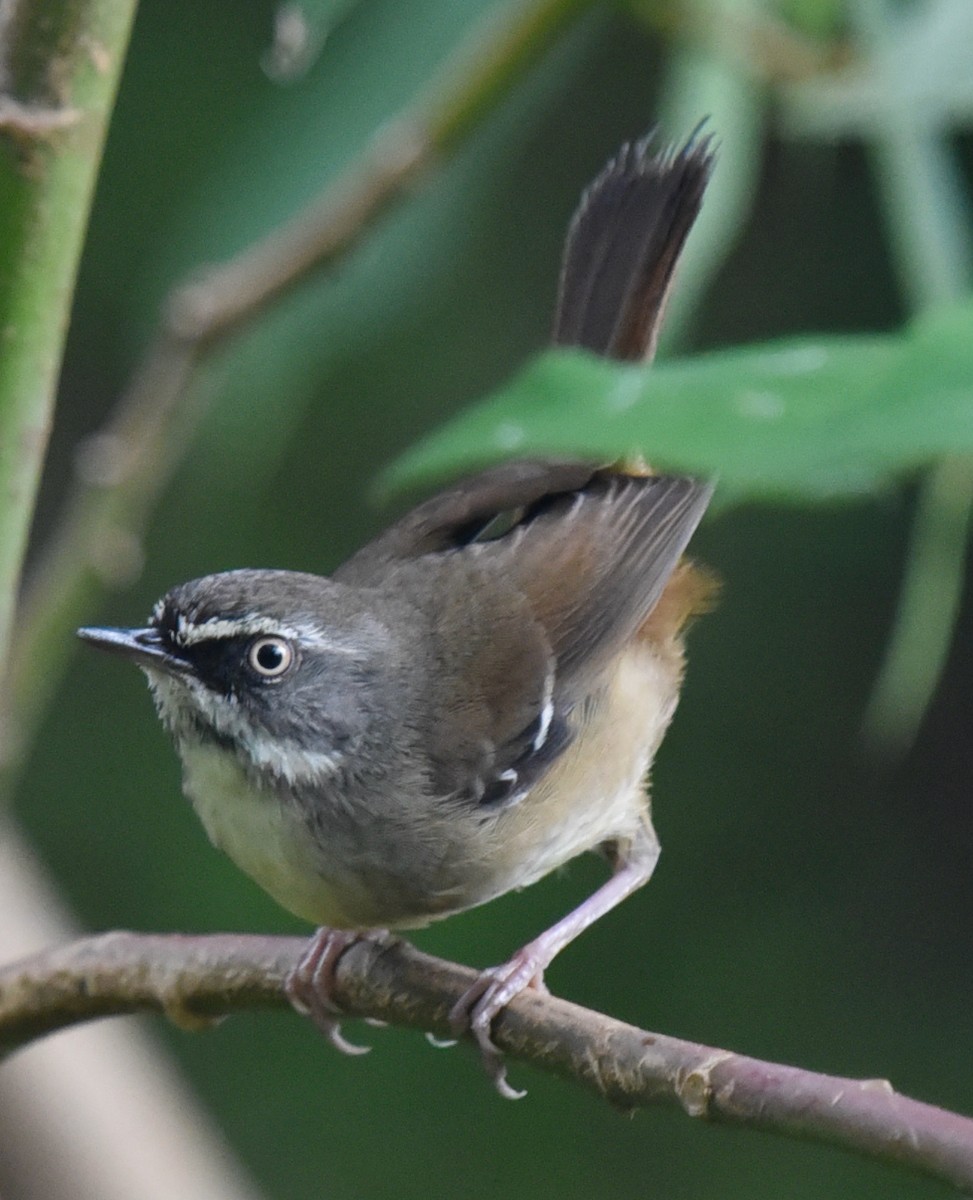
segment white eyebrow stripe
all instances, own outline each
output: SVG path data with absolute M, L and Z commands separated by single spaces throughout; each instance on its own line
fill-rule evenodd
M 211 618 L 197 624 L 189 621 L 181 613 L 177 618 L 175 639 L 180 645 L 189 646 L 205 641 L 247 637 L 262 634 L 275 635 L 296 640 L 302 636 L 298 631 L 275 620 L 254 614 L 234 619 L 220 618 Z
M 318 626 L 312 625 L 300 626 L 283 623 L 272 618 L 251 614 L 233 619 L 216 617 L 197 623 L 191 623 L 181 613 L 177 619 L 175 639 L 181 646 L 191 646 L 207 641 L 250 637 L 262 635 L 279 636 L 317 649 L 346 654 L 356 654 L 357 646 L 330 636 Z

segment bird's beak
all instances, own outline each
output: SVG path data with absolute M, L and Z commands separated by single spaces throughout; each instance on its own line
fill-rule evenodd
M 173 651 L 156 628 L 127 629 L 98 627 L 87 627 L 77 630 L 80 639 L 99 648 L 128 658 L 140 666 L 181 675 L 194 673 L 189 661 Z

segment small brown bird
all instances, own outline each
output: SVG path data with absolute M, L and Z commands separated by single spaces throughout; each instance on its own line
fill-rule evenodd
M 273 570 L 234 570 L 176 586 L 158 604 L 146 629 L 81 629 L 83 639 L 126 656 L 145 670 L 159 711 L 183 761 L 185 787 L 211 839 L 288 910 L 323 925 L 287 986 L 293 1002 L 345 1050 L 331 993 L 336 961 L 355 938 L 420 926 L 531 884 L 583 851 L 598 850 L 611 865 L 611 878 L 577 908 L 498 967 L 486 970 L 452 1012 L 456 1032 L 471 1030 L 500 1092 L 514 1096 L 490 1033 L 493 1018 L 526 986 L 542 987 L 545 968 L 572 939 L 651 877 L 660 849 L 650 818 L 646 775 L 674 711 L 684 671 L 683 634 L 688 621 L 708 604 L 710 580 L 681 557 L 710 497 L 710 486 L 686 477 L 572 461 L 538 459 L 500 465 L 448 488 L 403 517 L 328 577 Z M 623 360 L 650 359 L 679 251 L 699 210 L 713 160 L 707 140 L 693 140 L 678 152 L 652 153 L 647 142 L 625 147 L 588 189 L 568 231 L 553 341 Z

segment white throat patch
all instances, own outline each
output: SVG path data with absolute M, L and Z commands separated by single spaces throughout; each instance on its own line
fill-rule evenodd
M 176 677 L 150 667 L 143 667 L 161 720 L 174 739 L 181 754 L 183 742 L 199 743 L 199 726 L 212 728 L 218 735 L 232 740 L 237 749 L 241 764 L 272 775 L 276 781 L 290 784 L 318 784 L 333 776 L 341 767 L 342 756 L 318 750 L 309 750 L 294 740 L 273 735 L 253 723 L 233 695 L 218 695 L 197 680 L 184 676 Z M 223 751 L 229 755 L 233 752 L 228 748 Z

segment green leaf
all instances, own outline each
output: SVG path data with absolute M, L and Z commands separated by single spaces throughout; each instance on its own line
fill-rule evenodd
M 540 356 L 499 393 L 451 422 L 399 460 L 381 479 L 383 490 L 413 486 L 506 458 L 545 454 L 578 455 L 606 461 L 638 452 L 657 466 L 716 476 L 735 498 L 804 498 L 856 494 L 882 486 L 892 476 L 946 454 L 973 454 L 973 304 L 967 302 L 929 314 L 900 334 L 807 337 L 706 354 L 649 368 L 608 362 L 578 351 L 552 350 Z
M 775 7 L 783 18 L 806 34 L 819 37 L 833 36 L 840 28 L 843 15 L 843 7 L 842 0 L 777 0 Z

